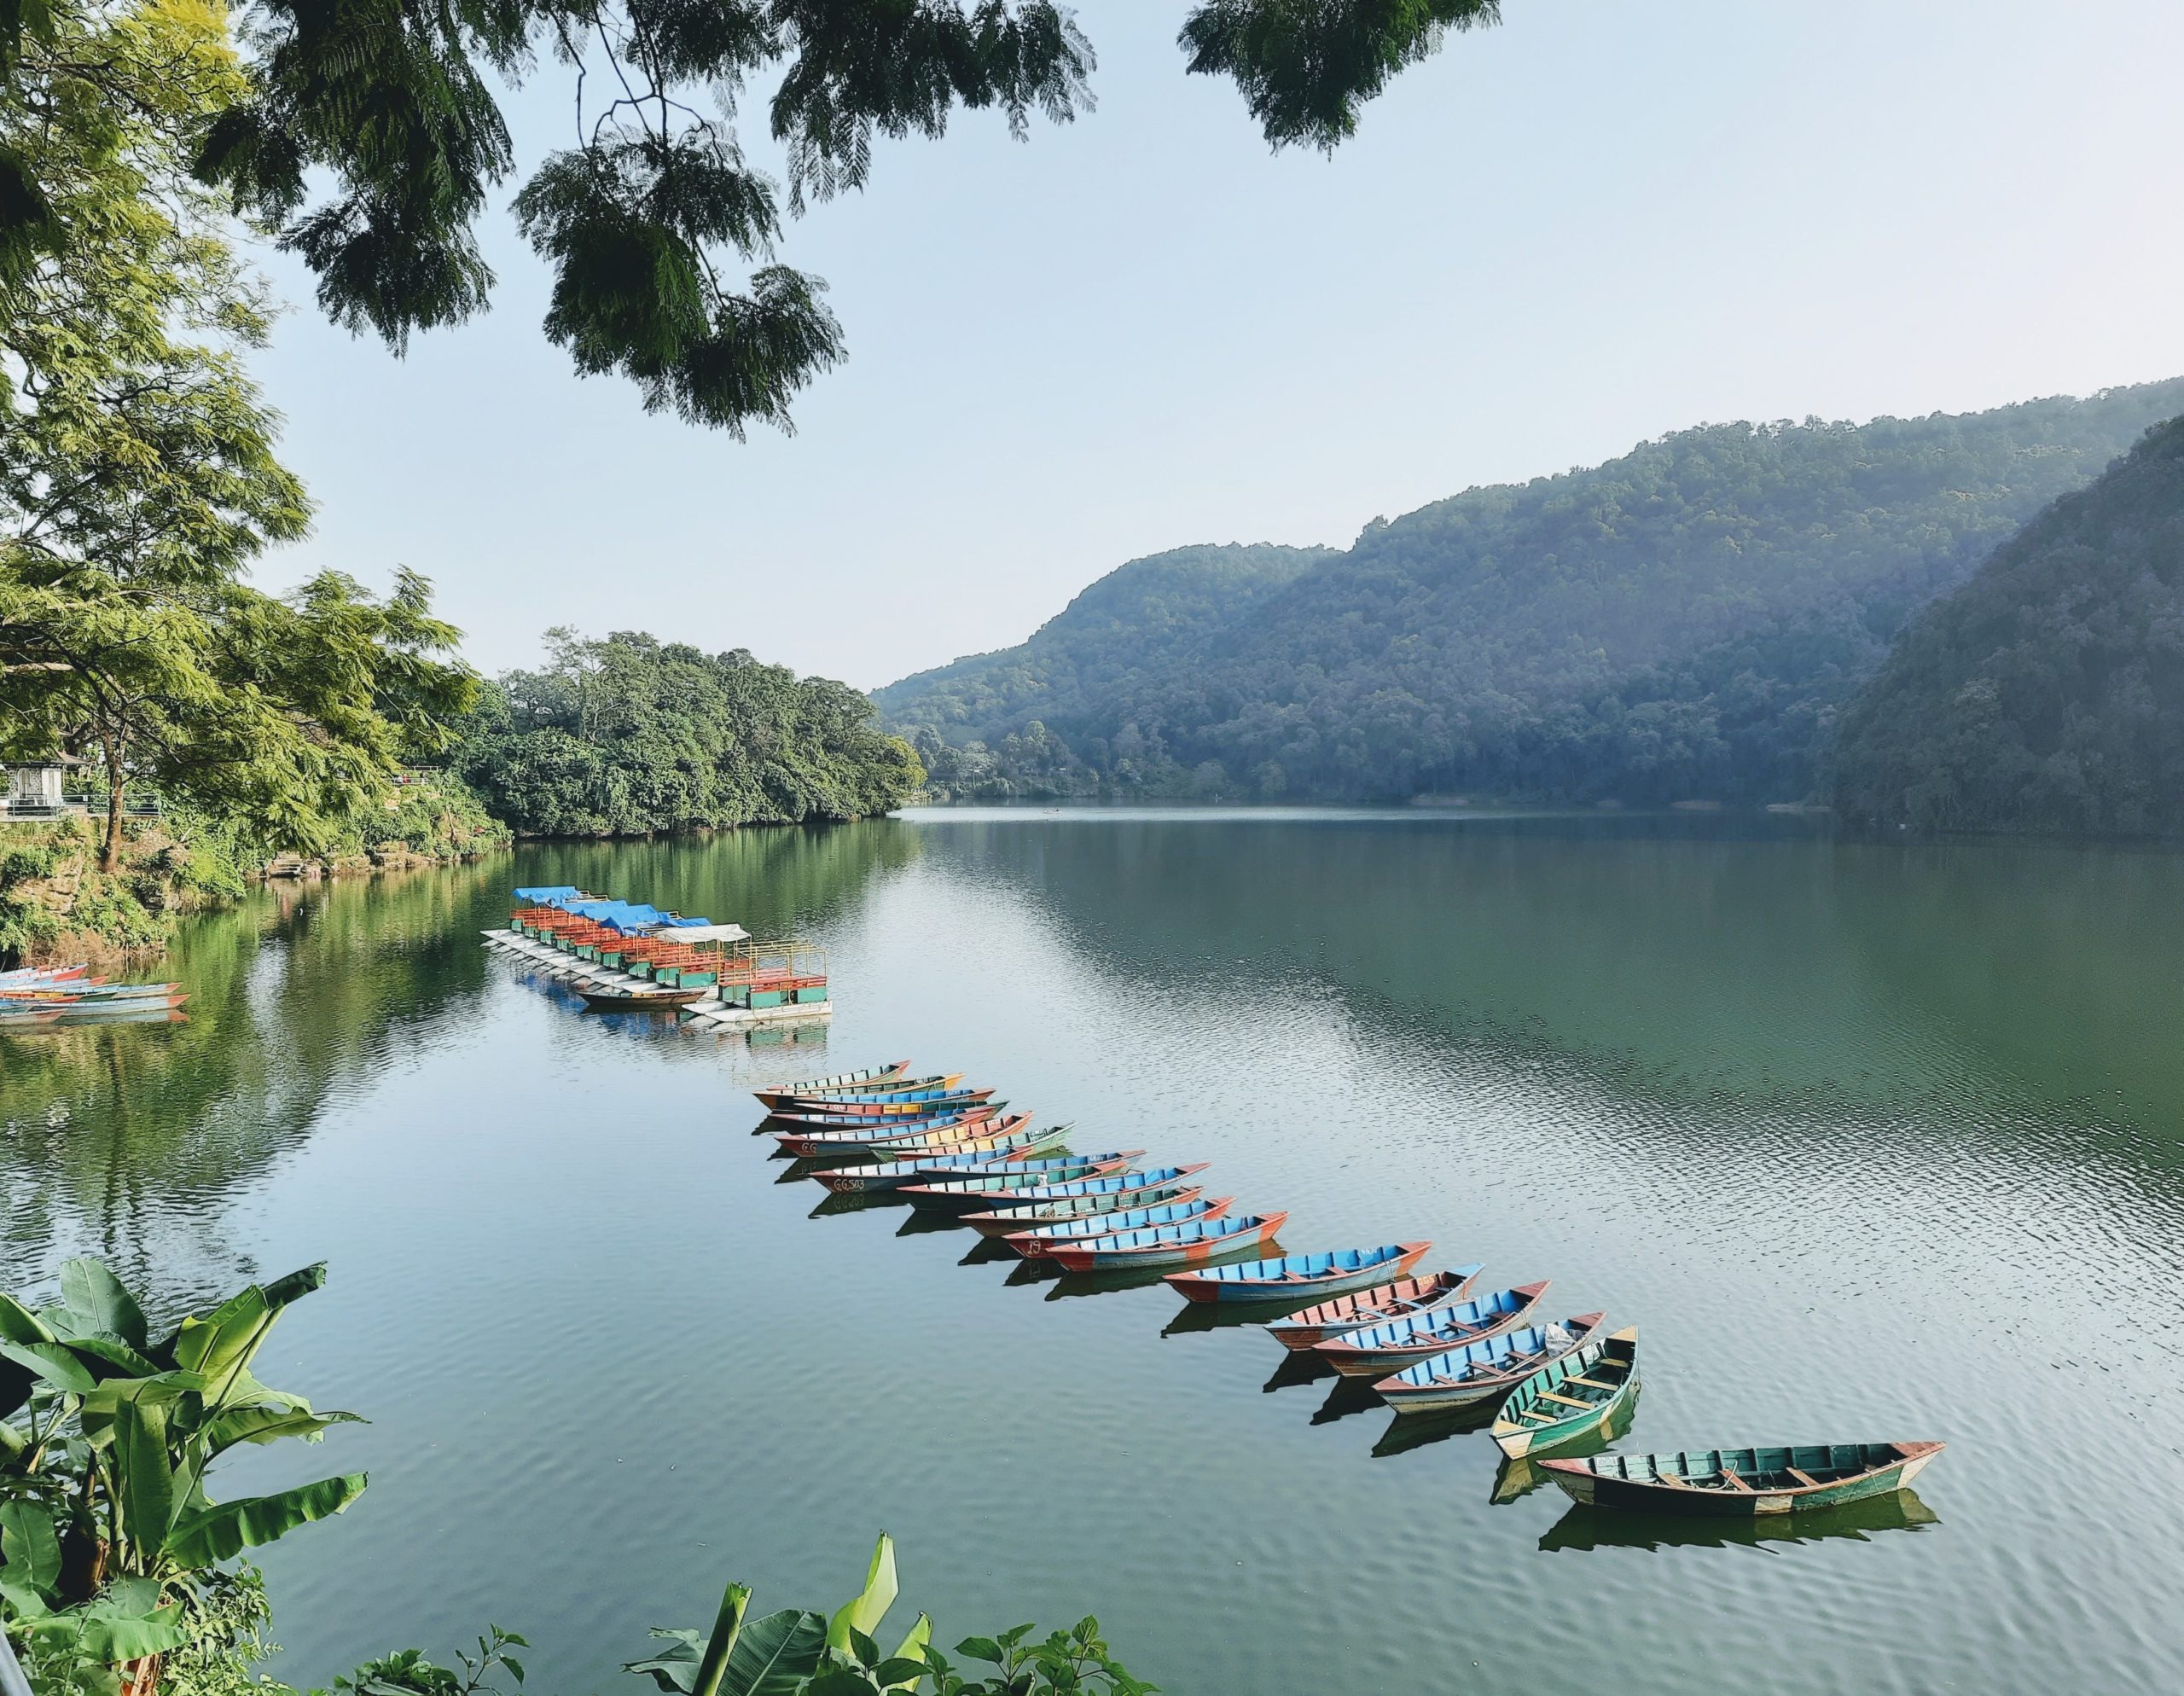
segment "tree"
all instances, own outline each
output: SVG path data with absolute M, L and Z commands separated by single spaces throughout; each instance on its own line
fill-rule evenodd
M 1069 9 L 1048 0 L 258 0 L 247 83 L 196 126 L 196 168 L 311 265 L 327 313 L 399 349 L 414 331 L 461 322 L 485 307 L 494 281 L 473 234 L 490 190 L 514 172 L 514 146 L 488 78 L 519 84 L 545 55 L 574 77 L 575 142 L 541 160 L 514 201 L 522 230 L 556 277 L 545 329 L 585 373 L 619 371 L 637 383 L 646 404 L 739 435 L 752 420 L 788 427 L 790 398 L 844 354 L 820 280 L 775 261 L 784 210 L 775 184 L 745 161 L 734 123 L 738 91 L 778 73 L 767 127 L 787 155 L 787 210 L 866 183 L 875 136 L 940 135 L 956 107 L 999 110 L 1019 138 L 1035 111 L 1058 123 L 1090 107 L 1094 49 Z M 1271 144 L 1331 147 L 1355 130 L 1359 106 L 1455 29 L 1494 21 L 1496 0 L 1206 0 L 1187 13 L 1181 38 L 1191 72 L 1234 77 Z M 33 154 L 0 142 L 0 266 L 74 240 L 69 209 Z M 102 10 L 98 0 L 12 0 L 0 9 L 0 104 L 15 104 L 40 44 Z M 128 90 L 92 77 L 78 84 L 120 121 Z
M 218 206 L 184 170 L 201 125 L 246 89 L 217 10 L 149 1 L 63 13 L 26 38 L 0 109 L 0 152 L 35 174 L 45 208 L 67 239 L 25 253 L 0 282 L 0 742 L 17 754 L 82 747 L 99 758 L 109 794 L 102 866 L 118 863 L 127 787 L 136 777 L 257 825 L 286 845 L 314 846 L 407 754 L 434 746 L 474 688 L 468 671 L 441 659 L 456 632 L 430 617 L 427 586 L 406 573 L 383 602 L 340 576 L 322 575 L 285 602 L 249 590 L 241 574 L 265 546 L 303 535 L 310 509 L 302 485 L 274 456 L 277 425 L 241 363 L 269 322 L 263 289 L 221 236 Z

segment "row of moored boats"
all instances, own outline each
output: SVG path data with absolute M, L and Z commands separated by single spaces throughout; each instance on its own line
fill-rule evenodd
M 86 964 L 0 971 L 0 1027 L 8 1029 L 118 1021 L 165 1021 L 183 1016 L 177 1011 L 187 998 L 175 984 L 114 984 L 90 973 Z
M 1419 1273 L 1432 1243 L 1420 1240 L 1268 1257 L 1287 1212 L 1238 1211 L 1232 1197 L 1206 1194 L 1205 1164 L 1146 1165 L 1142 1148 L 1072 1153 L 1069 1124 L 1042 1128 L 956 1073 L 914 1077 L 906 1061 L 754 1091 L 770 1115 L 760 1127 L 837 1194 L 892 1194 L 920 1208 L 953 1215 L 1029 1260 L 1047 1259 L 1072 1275 L 1156 1274 L 1189 1302 L 1246 1304 L 1287 1350 L 1315 1357 L 1346 1379 L 1363 1381 L 1398 1414 L 1494 1410 L 1490 1435 L 1509 1457 L 1538 1456 L 1616 1429 L 1638 1393 L 1636 1327 L 1607 1331 L 1602 1312 L 1550 1317 L 1547 1281 L 1482 1290 L 1478 1264 Z M 1767 1446 L 1542 1461 L 1557 1484 L 1579 1501 L 1745 1517 L 1837 1505 L 1900 1490 L 1940 1451 L 1937 1442 Z

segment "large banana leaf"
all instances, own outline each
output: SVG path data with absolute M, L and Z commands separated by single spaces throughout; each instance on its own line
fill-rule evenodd
M 38 1316 L 9 1296 L 0 1294 L 0 1340 L 26 1344 L 55 1341 L 54 1333 Z
M 124 1534 L 129 1542 L 148 1554 L 163 1548 L 177 1513 L 177 1483 L 168 1454 L 166 1408 L 161 1403 L 130 1400 L 118 1405 L 113 1427 L 114 1467 L 122 1510 Z
M 96 1380 L 66 1344 L 56 1342 L 20 1343 L 0 1340 L 0 1355 L 30 1373 L 33 1378 L 68 1393 L 81 1394 L 90 1391 Z
M 44 1316 L 59 1335 L 110 1337 L 141 1350 L 147 1345 L 147 1321 L 139 1304 L 107 1268 L 96 1260 L 79 1257 L 65 1260 L 61 1271 L 62 1310 L 58 1316 L 50 1310 Z M 66 1320 L 68 1328 L 64 1331 L 56 1318 Z
M 0 1558 L 4 1558 L 8 1578 L 41 1592 L 50 1591 L 61 1571 L 61 1552 L 55 1526 L 49 1514 L 32 1501 L 16 1499 L 0 1502 Z
M 334 1410 L 322 1414 L 283 1406 L 235 1406 L 210 1422 L 201 1434 L 210 1460 L 240 1443 L 264 1444 L 292 1436 L 311 1443 L 319 1441 L 326 1429 L 337 1423 L 363 1422 L 358 1414 Z
M 190 1635 L 182 1624 L 179 1604 L 160 1605 L 158 1582 L 142 1577 L 115 1580 L 99 1598 L 79 1607 L 27 1619 L 25 1625 L 29 1634 L 65 1648 L 73 1648 L 77 1659 L 113 1665 L 170 1651 L 185 1645 Z
M 842 1654 L 850 1652 L 851 1630 L 873 1635 L 899 1593 L 892 1539 L 883 1531 L 880 1536 L 868 1567 L 867 1581 L 862 1592 L 836 1612 L 829 1623 L 827 1641 L 829 1647 Z
M 244 1549 L 272 1542 L 300 1525 L 341 1513 L 367 1486 L 367 1475 L 359 1473 L 329 1478 L 270 1495 L 184 1512 L 167 1536 L 164 1553 L 186 1567 L 202 1567 L 237 1555 Z
M 173 1357 L 177 1368 L 200 1373 L 216 1384 L 224 1376 L 247 1364 L 266 1334 L 272 1313 L 262 1288 L 252 1285 L 227 1299 L 203 1317 L 192 1316 L 183 1320 L 174 1339 Z
M 816 1672 L 825 1652 L 828 1623 L 826 1616 L 812 1611 L 783 1610 L 744 1624 L 736 1638 L 717 1686 L 709 1687 L 702 1676 L 693 1696 L 795 1696 L 800 1684 Z
M 688 1693 L 694 1690 L 705 1649 L 700 1634 L 694 1629 L 653 1628 L 648 1635 L 671 1646 L 650 1656 L 623 1664 L 622 1671 L 651 1676 L 662 1692 Z

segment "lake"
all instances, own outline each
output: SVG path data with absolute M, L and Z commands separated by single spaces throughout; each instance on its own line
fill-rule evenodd
M 264 896 L 188 926 L 172 969 L 193 993 L 188 1025 L 0 1037 L 5 1287 L 45 1292 L 61 1255 L 99 1252 L 171 1305 L 324 1257 L 331 1281 L 282 1321 L 259 1375 L 373 1421 L 235 1468 L 230 1491 L 368 1467 L 372 1487 L 350 1513 L 267 1552 L 286 1680 L 323 1683 L 366 1655 L 414 1642 L 445 1657 L 492 1621 L 529 1635 L 534 1690 L 637 1692 L 617 1670 L 653 1625 L 705 1625 L 730 1577 L 757 1587 L 756 1607 L 834 1605 L 857 1588 L 876 1530 L 897 1536 L 905 1598 L 890 1627 L 932 1610 L 938 1639 L 1096 1612 L 1126 1664 L 1172 1693 L 1531 1692 L 1548 1678 L 1641 1693 L 2145 1690 L 2170 1684 L 2184 1485 L 2184 858 L 2165 852 L 1997 844 L 1891 846 L 1728 819 L 1020 809 L 930 810 L 834 829 L 748 831 L 684 844 L 539 845 L 484 865 Z M 1484 1287 L 1552 1277 L 1549 1309 L 1641 1325 L 1643 1388 L 1627 1448 L 1931 1438 L 1950 1444 L 1910 1499 L 1758 1534 L 1589 1514 L 1500 1461 L 1485 1433 L 1405 1422 L 1331 1380 L 1297 1381 L 1256 1327 L 1204 1327 L 1160 1286 L 1073 1296 L 892 1206 L 831 1213 L 755 1139 L 754 1085 L 900 1057 L 973 1077 L 1095 1147 L 1212 1162 L 1211 1192 L 1290 1212 L 1290 1250 L 1433 1237 L 1432 1264 L 1484 1262 Z M 824 943 L 838 1010 L 833 1024 L 747 1040 L 591 1015 L 479 941 L 517 883 L 572 882 Z

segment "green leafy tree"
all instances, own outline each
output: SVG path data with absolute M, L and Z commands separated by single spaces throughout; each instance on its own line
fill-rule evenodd
M 412 332 L 462 322 L 485 306 L 494 282 L 473 231 L 492 189 L 515 173 L 514 148 L 491 84 L 522 82 L 548 62 L 572 80 L 578 113 L 572 144 L 537 161 L 513 200 L 521 229 L 555 275 L 545 329 L 584 372 L 619 372 L 637 383 L 647 406 L 739 434 L 754 420 L 787 427 L 791 397 L 844 354 L 821 281 L 776 260 L 785 213 L 868 181 L 876 136 L 939 136 L 957 108 L 997 111 L 1019 138 L 1035 113 L 1060 123 L 1090 107 L 1095 51 L 1069 9 L 1051 0 L 260 0 L 252 9 L 247 82 L 195 127 L 195 166 L 311 268 L 326 311 L 400 348 Z M 1271 143 L 1331 146 L 1356 128 L 1359 106 L 1455 29 L 1492 21 L 1494 0 L 1210 0 L 1184 12 L 1181 43 L 1191 71 L 1234 78 Z M 36 154 L 0 139 L 0 267 L 73 243 L 78 218 Z M 0 9 L 0 105 L 21 99 L 24 67 L 45 44 L 102 11 L 96 0 L 15 0 Z M 764 126 L 787 159 L 787 193 L 745 159 L 735 127 L 737 96 L 752 85 L 771 85 Z M 78 87 L 120 122 L 131 90 L 91 76 Z
M 406 572 L 383 601 L 329 572 L 284 601 L 250 590 L 241 574 L 265 547 L 303 535 L 310 511 L 301 485 L 275 458 L 276 424 L 241 364 L 269 322 L 263 288 L 223 239 L 218 209 L 184 169 L 201 125 L 245 93 L 221 11 L 187 0 L 144 0 L 122 7 L 63 9 L 25 37 L 0 102 L 0 148 L 36 175 L 43 203 L 67 239 L 21 255 L 0 282 L 0 751 L 24 755 L 78 748 L 96 756 L 108 788 L 102 868 L 119 865 L 127 787 L 140 778 L 220 816 L 247 818 L 282 845 L 315 846 L 376 793 L 401 759 L 439 746 L 445 720 L 468 708 L 475 684 L 449 657 L 457 633 L 430 615 L 427 586 Z
M 889 811 L 923 785 L 924 774 L 908 743 L 873 729 L 870 701 L 843 684 L 761 664 L 742 649 L 720 655 L 630 632 L 593 642 L 560 630 L 551 633 L 553 661 L 541 672 L 511 672 L 497 682 L 471 722 L 456 764 L 494 814 L 526 835 L 611 835 L 863 816 Z

